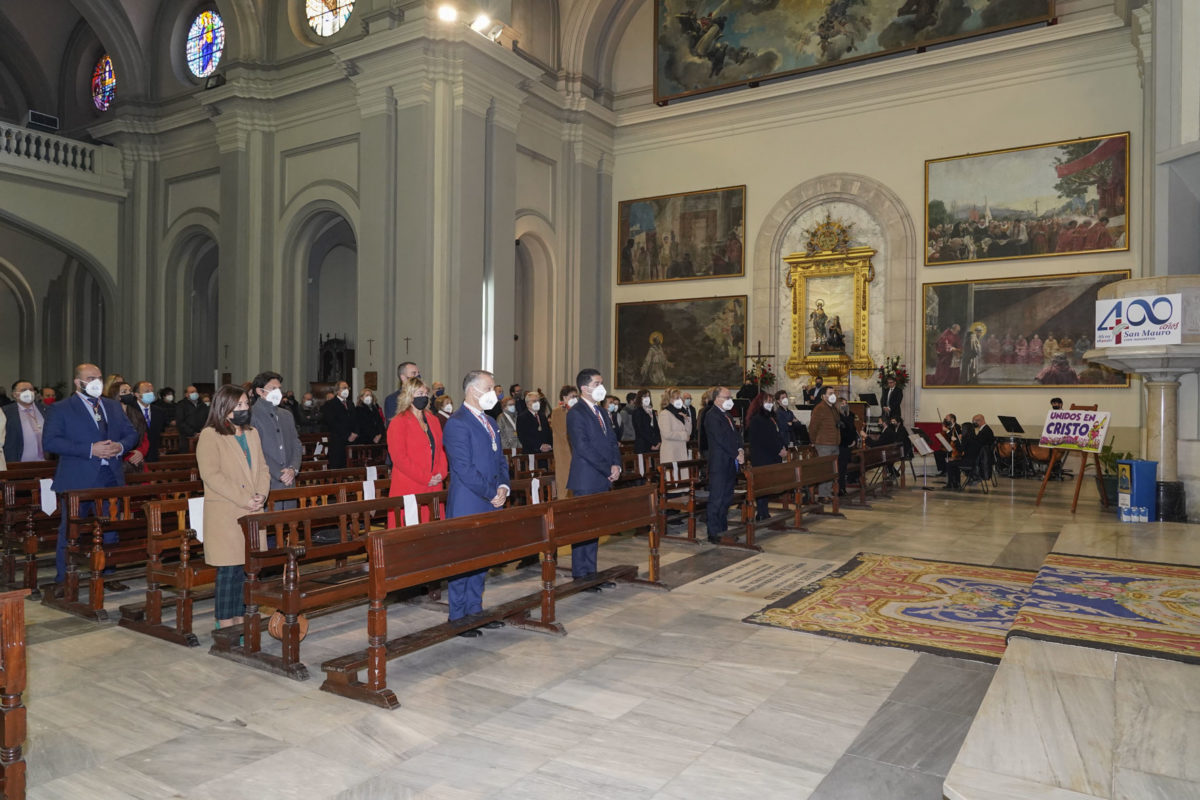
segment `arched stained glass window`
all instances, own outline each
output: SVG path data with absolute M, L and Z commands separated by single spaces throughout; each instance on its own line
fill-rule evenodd
M 223 53 L 225 38 L 224 24 L 218 13 L 211 11 L 204 11 L 197 15 L 190 28 L 186 42 L 186 59 L 189 70 L 197 77 L 207 77 L 215 71 Z
M 99 60 L 94 70 L 92 81 L 92 96 L 95 107 L 101 111 L 107 111 L 115 98 L 116 82 L 115 73 L 112 58 L 106 53 Z
M 331 36 L 342 28 L 352 13 L 354 4 L 353 0 L 306 0 L 306 12 L 309 25 L 317 35 L 324 37 Z

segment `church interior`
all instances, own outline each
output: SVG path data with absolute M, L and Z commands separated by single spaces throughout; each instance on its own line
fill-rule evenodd
M 1173 0 L 8 0 L 0 8 L 0 387 L 12 397 L 0 481 L 4 547 L 0 609 L 0 796 L 40 798 L 896 798 L 1200 798 L 1200 177 L 1200 3 Z M 196 535 L 201 477 L 180 414 L 163 435 L 163 479 L 125 477 L 126 520 L 109 500 L 103 527 L 84 487 L 52 486 L 51 449 L 21 458 L 23 382 L 38 393 L 36 432 L 85 393 L 77 364 L 205 398 L 273 372 L 290 397 L 308 464 L 292 472 L 295 510 L 263 500 L 241 524 L 246 533 L 246 622 L 213 629 L 214 589 Z M 469 547 L 442 494 L 389 498 L 391 429 L 332 464 L 327 428 L 303 426 L 302 396 L 322 404 L 406 395 L 404 365 L 416 364 L 435 412 L 444 396 L 483 420 L 472 371 L 494 376 L 500 411 L 536 389 L 550 428 L 587 408 L 619 451 L 608 504 L 567 484 L 585 453 L 575 435 L 509 456 L 495 529 Z M 727 419 L 750 455 L 758 416 L 780 428 L 780 456 L 717 463 L 710 423 Z M 619 433 L 645 391 L 651 420 L 687 419 L 694 398 L 678 458 Z M 486 572 L 486 609 L 469 637 L 446 616 L 456 575 Z M 599 538 L 599 573 L 572 572 L 572 550 Z M 729 470 L 733 503 L 715 527 L 716 470 Z M 843 442 L 816 436 L 828 387 Z M 590 367 L 608 390 L 572 404 Z M 326 467 L 359 470 L 341 484 L 311 478 Z M 1083 419 L 1078 441 L 1052 435 Z M 263 515 L 261 546 L 245 520 Z

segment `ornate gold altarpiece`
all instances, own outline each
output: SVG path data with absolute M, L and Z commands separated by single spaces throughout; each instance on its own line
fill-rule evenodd
M 868 352 L 869 285 L 875 276 L 872 258 L 876 251 L 868 247 L 850 247 L 850 225 L 834 219 L 827 213 L 826 220 L 807 232 L 806 252 L 790 254 L 783 259 L 788 266 L 787 285 L 792 291 L 792 322 L 791 353 L 783 369 L 792 380 L 804 374 L 844 383 L 850 370 L 873 370 L 875 366 Z M 809 325 L 810 303 L 809 281 L 814 278 L 844 277 L 848 285 L 852 282 L 852 318 L 850 322 L 853 333 L 851 350 L 814 350 L 808 346 L 806 333 Z

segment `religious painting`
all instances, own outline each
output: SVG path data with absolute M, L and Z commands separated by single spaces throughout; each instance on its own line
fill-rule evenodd
M 1129 133 L 1123 133 L 926 161 L 926 265 L 932 265 L 1129 250 L 1128 213 Z
M 1129 375 L 1086 360 L 1085 355 L 1093 346 L 1096 299 L 1101 287 L 1130 277 L 1128 270 L 924 284 L 924 364 L 922 385 L 927 388 L 1017 388 L 1075 386 L 1115 388 L 1129 386 Z
M 655 389 L 677 386 L 683 387 L 738 386 L 742 382 L 746 347 L 747 295 L 616 304 L 616 386 Z
M 743 0 L 655 0 L 655 101 L 663 102 L 687 96 L 840 65 L 952 41 L 1050 21 L 1054 16 L 1054 0 Z
M 638 284 L 678 280 L 740 276 L 744 274 L 743 246 L 745 185 L 717 189 L 645 198 L 620 202 L 618 209 L 618 284 Z

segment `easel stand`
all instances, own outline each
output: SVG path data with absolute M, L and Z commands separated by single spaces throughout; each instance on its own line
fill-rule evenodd
M 1109 503 L 1102 477 L 1102 472 L 1098 454 L 1077 451 L 1081 458 L 1080 468 L 1076 476 L 1074 493 L 1071 512 L 1075 514 L 1085 473 L 1089 465 L 1089 456 L 1091 457 L 1095 472 L 1095 477 L 1103 509 L 1108 509 Z M 1061 460 L 1065 463 L 1069 451 L 1064 451 L 1053 447 L 1051 458 L 1042 480 L 1035 505 L 1039 506 L 1056 463 Z

